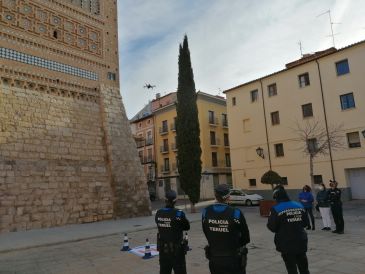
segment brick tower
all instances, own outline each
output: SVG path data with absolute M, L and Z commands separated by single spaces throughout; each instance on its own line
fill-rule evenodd
M 13 231 L 96 221 L 113 218 L 138 216 L 151 214 L 146 182 L 136 149 L 119 91 L 117 16 L 116 0 L 0 0 L 0 232 Z

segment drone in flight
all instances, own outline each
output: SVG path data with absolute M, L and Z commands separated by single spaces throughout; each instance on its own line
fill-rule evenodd
M 151 89 L 152 89 L 156 87 L 155 85 L 148 84 L 146 83 L 144 87 L 144 88 Z

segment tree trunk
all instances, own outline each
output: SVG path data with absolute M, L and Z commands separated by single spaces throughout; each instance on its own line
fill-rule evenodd
M 197 211 L 196 210 L 195 203 L 190 203 L 191 207 L 191 213 L 196 213 Z
M 310 175 L 311 187 L 313 191 L 315 188 L 314 179 L 314 175 L 313 158 L 314 158 L 311 154 L 310 157 Z

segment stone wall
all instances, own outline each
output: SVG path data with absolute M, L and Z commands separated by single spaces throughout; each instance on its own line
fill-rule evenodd
M 134 141 L 130 141 L 129 126 L 124 125 L 123 116 L 117 117 L 125 111 L 118 96 L 109 97 L 105 93 L 103 99 L 86 101 L 78 98 L 64 96 L 0 84 L 0 232 L 14 231 L 96 221 L 112 218 L 151 214 L 147 192 L 147 186 L 140 176 L 142 169 L 138 160 Z M 134 186 L 137 182 L 140 186 Z
M 125 110 L 121 103 L 121 97 L 118 89 L 102 86 L 101 89 L 101 97 L 100 101 L 103 120 L 103 127 L 105 130 L 105 138 L 107 150 L 108 166 L 111 176 L 111 180 L 114 193 L 114 209 L 116 216 L 124 217 L 141 216 L 149 215 L 151 211 L 148 190 L 145 175 L 138 155 L 136 146 L 131 131 L 129 122 L 126 116 Z

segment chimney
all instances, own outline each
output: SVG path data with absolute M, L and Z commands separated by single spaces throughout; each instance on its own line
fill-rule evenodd
M 161 93 L 156 93 L 156 99 L 159 99 L 161 95 L 159 94 Z

